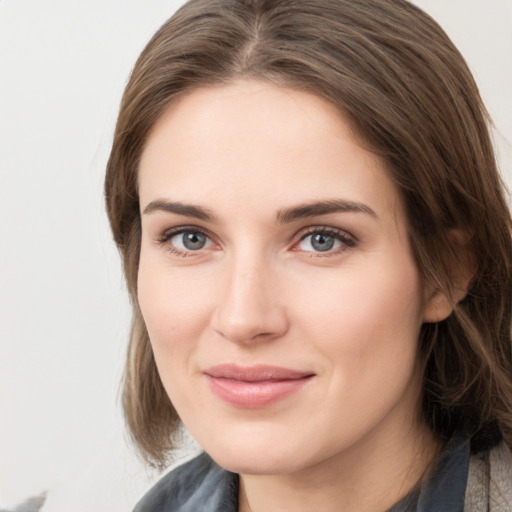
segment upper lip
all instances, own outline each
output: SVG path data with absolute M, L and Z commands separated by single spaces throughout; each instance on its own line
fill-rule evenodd
M 274 381 L 298 379 L 313 376 L 314 372 L 296 370 L 277 366 L 267 365 L 241 366 L 233 364 L 218 364 L 207 369 L 203 372 L 210 377 L 227 379 L 239 381 L 252 382 Z

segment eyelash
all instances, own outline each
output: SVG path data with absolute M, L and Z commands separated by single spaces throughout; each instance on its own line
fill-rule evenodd
M 334 250 L 328 250 L 323 253 L 320 251 L 302 251 L 312 258 L 317 257 L 325 257 L 334 256 L 354 247 L 358 244 L 358 240 L 353 236 L 344 231 L 335 228 L 327 227 L 318 227 L 312 226 L 294 236 L 292 243 L 292 250 L 296 251 L 300 251 L 297 246 L 308 237 L 314 234 L 333 238 L 342 243 L 341 247 Z M 193 257 L 201 253 L 201 249 L 194 251 L 193 250 L 183 251 L 177 248 L 169 242 L 175 236 L 186 233 L 194 233 L 199 234 L 213 241 L 213 237 L 205 230 L 196 226 L 182 226 L 182 227 L 170 229 L 164 232 L 156 241 L 158 245 L 165 246 L 167 250 L 171 253 L 181 257 Z
M 324 257 L 335 256 L 347 250 L 356 246 L 358 242 L 355 237 L 342 230 L 329 227 L 317 227 L 313 226 L 302 232 L 298 235 L 298 240 L 293 243 L 293 247 L 295 247 L 310 236 L 314 234 L 323 236 L 330 237 L 341 242 L 341 247 L 333 250 L 329 250 L 324 253 L 320 251 L 302 251 L 308 254 L 308 257 Z M 298 251 L 301 249 L 293 249 Z
M 196 251 L 189 250 L 185 251 L 180 250 L 170 243 L 170 240 L 175 236 L 186 233 L 194 233 L 202 235 L 210 240 L 214 239 L 205 230 L 196 226 L 180 226 L 182 227 L 166 230 L 156 241 L 159 246 L 165 246 L 170 253 L 182 257 L 193 257 L 200 253 L 200 250 Z

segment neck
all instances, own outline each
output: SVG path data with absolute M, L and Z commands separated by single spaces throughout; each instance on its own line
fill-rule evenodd
M 316 464 L 289 474 L 267 475 L 240 475 L 239 512 L 261 512 L 271 510 L 277 512 L 293 510 L 298 512 L 316 510 L 331 512 L 342 510 L 346 512 L 384 512 L 415 488 L 440 451 L 440 444 L 425 425 L 421 424 L 404 430 L 397 429 L 375 435 L 371 432 L 357 443 Z

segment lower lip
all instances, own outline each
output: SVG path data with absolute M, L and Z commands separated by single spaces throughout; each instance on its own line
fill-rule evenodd
M 314 376 L 309 376 L 301 378 L 251 382 L 208 376 L 207 375 L 210 388 L 213 393 L 224 401 L 234 406 L 242 408 L 261 408 L 272 404 L 300 390 Z

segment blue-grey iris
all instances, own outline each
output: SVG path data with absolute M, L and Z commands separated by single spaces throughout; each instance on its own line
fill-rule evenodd
M 206 236 L 200 233 L 192 232 L 185 232 L 182 237 L 183 245 L 186 249 L 191 250 L 197 250 L 202 249 L 205 245 L 207 240 Z
M 313 235 L 311 239 L 311 246 L 317 251 L 324 252 L 330 250 L 334 246 L 335 240 L 332 236 L 325 235 L 318 233 Z

